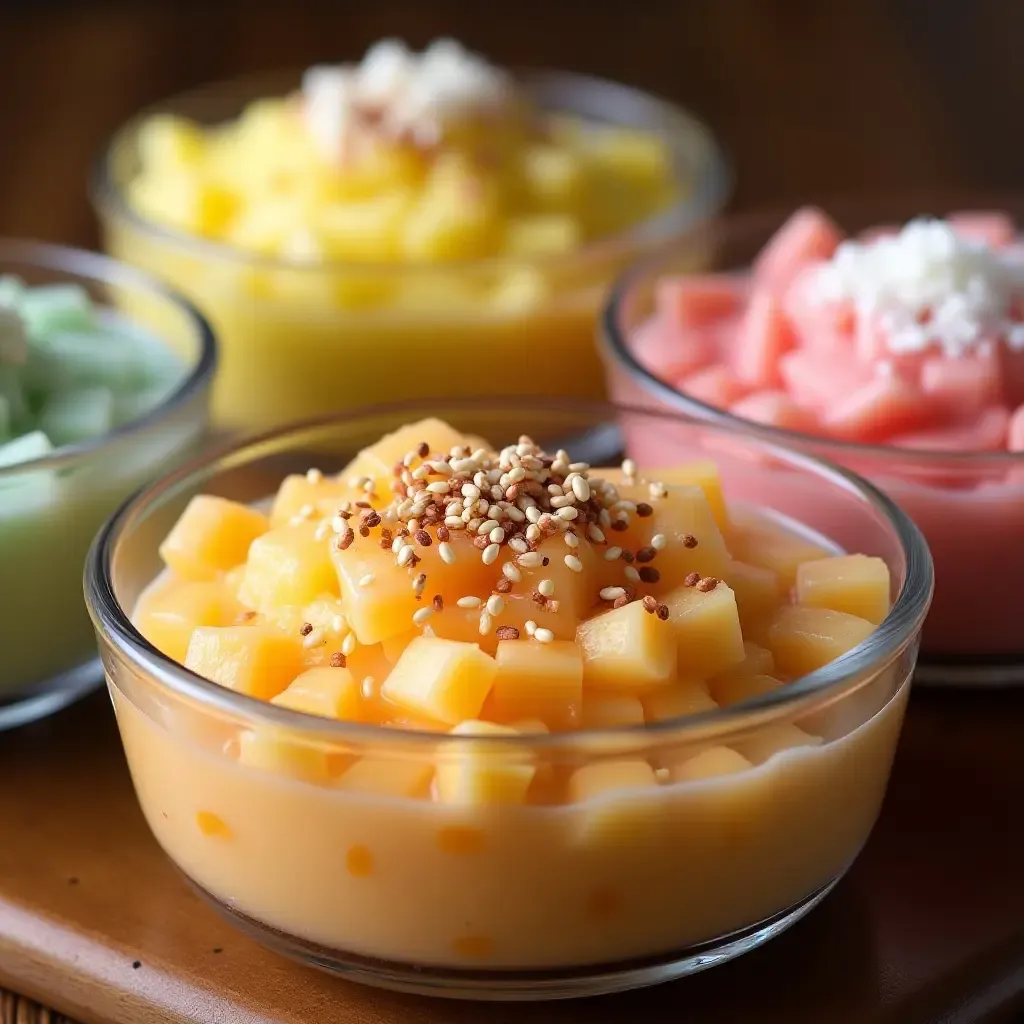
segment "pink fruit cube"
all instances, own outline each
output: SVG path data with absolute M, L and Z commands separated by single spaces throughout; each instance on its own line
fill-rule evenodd
M 782 381 L 778 368 L 779 358 L 796 344 L 793 330 L 774 292 L 761 288 L 754 292 L 735 340 L 732 355 L 733 368 L 738 378 L 750 387 L 777 388 Z
M 1014 412 L 1010 418 L 1008 426 L 1008 446 L 1011 451 L 1024 452 L 1024 404 Z
M 733 404 L 729 411 L 735 416 L 781 429 L 807 433 L 814 432 L 817 425 L 817 419 L 812 413 L 796 404 L 787 392 L 775 390 L 764 390 L 752 394 Z
M 755 260 L 753 268 L 755 282 L 781 291 L 791 283 L 802 269 L 810 263 L 830 259 L 843 237 L 840 229 L 821 211 L 813 207 L 804 207 L 793 214 L 771 239 Z
M 980 413 L 970 425 L 938 427 L 892 438 L 891 443 L 895 446 L 914 449 L 936 451 L 1000 451 L 1006 447 L 1011 418 L 1009 411 L 1004 406 L 993 406 Z
M 715 356 L 714 348 L 710 341 L 702 332 L 694 330 L 683 331 L 671 325 L 660 317 L 654 317 L 639 326 L 630 336 L 630 345 L 633 355 L 641 365 L 658 377 L 668 379 L 683 377 L 707 365 Z
M 849 395 L 853 388 L 868 383 L 872 377 L 870 368 L 862 364 L 848 351 L 796 350 L 783 355 L 779 361 L 779 371 L 785 387 L 795 402 L 800 406 L 812 409 L 820 409 L 833 404 Z
M 675 384 L 678 389 L 691 397 L 717 408 L 728 408 L 745 395 L 749 389 L 724 365 L 717 364 L 690 375 Z
M 920 390 L 897 376 L 876 378 L 852 391 L 847 387 L 847 397 L 839 400 L 826 411 L 822 421 L 827 432 L 841 438 L 871 443 L 928 427 L 934 420 L 935 411 L 931 402 Z
M 856 311 L 852 303 L 845 301 L 823 303 L 815 300 L 808 295 L 812 274 L 805 271 L 786 292 L 783 299 L 783 307 L 799 342 L 800 347 L 821 349 L 829 351 L 838 348 L 848 348 L 853 345 L 858 319 Z
M 725 273 L 663 279 L 656 285 L 656 306 L 659 316 L 672 324 L 684 327 L 699 327 L 707 325 L 734 314 L 739 310 L 747 294 L 747 284 L 739 277 Z
M 1011 217 L 1004 213 L 993 211 L 962 211 L 948 215 L 947 221 L 951 228 L 965 239 L 982 243 L 991 247 L 1000 248 L 1011 243 L 1015 236 L 1015 226 Z
M 998 358 L 994 352 L 987 355 L 978 355 L 967 358 L 956 359 L 939 356 L 928 357 L 921 363 L 920 382 L 922 390 L 952 416 L 960 418 L 971 416 L 986 407 L 1001 400 L 1001 371 Z

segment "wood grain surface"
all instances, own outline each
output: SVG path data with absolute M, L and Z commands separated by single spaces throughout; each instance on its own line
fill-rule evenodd
M 447 33 L 505 63 L 560 66 L 628 81 L 686 104 L 712 125 L 738 165 L 737 204 L 822 198 L 842 192 L 917 185 L 1017 189 L 1024 178 L 1024 134 L 1015 128 L 1024 97 L 1018 50 L 1024 31 L 1024 4 L 996 0 L 685 0 L 595 4 L 534 0 L 501 5 L 440 0 L 345 2 L 223 0 L 103 3 L 0 2 L 0 233 L 91 245 L 97 237 L 84 183 L 104 138 L 140 106 L 211 79 L 356 55 L 377 37 L 399 34 L 416 45 Z M 852 875 L 819 910 L 780 942 L 738 964 L 668 989 L 571 1008 L 532 1010 L 528 1019 L 591 1022 L 640 1014 L 660 1020 L 735 1021 L 736 994 L 748 993 L 746 1021 L 839 1022 L 868 1020 L 969 1022 L 1001 1019 L 1020 985 L 1021 948 L 1010 932 L 1024 920 L 1019 809 L 1024 801 L 1020 738 L 1024 705 L 1019 695 L 974 696 L 915 694 L 892 788 L 879 828 Z M 17 982 L 89 1024 L 242 1021 L 456 1022 L 477 1019 L 471 1011 L 358 990 L 292 967 L 238 937 L 194 899 L 155 847 L 136 809 L 107 707 L 97 698 L 49 723 L 0 738 L 0 981 Z M 10 993 L 1 993 L 0 1024 L 65 1024 L 69 1019 Z M 527 1013 L 511 1007 L 486 1013 L 497 1022 L 525 1021 Z M 13 926 L 16 915 L 46 907 L 48 916 Z M 10 879 L 18 879 L 18 900 L 7 899 Z

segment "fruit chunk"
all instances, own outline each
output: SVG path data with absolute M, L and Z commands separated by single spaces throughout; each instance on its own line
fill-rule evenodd
M 297 738 L 290 738 L 289 733 L 276 727 L 264 726 L 256 729 L 244 731 L 239 739 L 239 763 L 276 775 L 282 775 L 314 782 L 325 782 L 342 770 L 347 763 L 345 756 L 328 752 L 324 749 Z
M 744 655 L 743 660 L 711 679 L 708 684 L 709 690 L 713 696 L 716 683 L 727 683 L 733 680 L 745 678 L 756 675 L 772 675 L 774 671 L 774 659 L 770 651 L 750 641 L 743 641 Z
M 794 585 L 799 564 L 833 554 L 821 545 L 794 532 L 773 521 L 734 510 L 733 517 L 737 527 L 731 535 L 730 544 L 734 557 L 740 561 L 775 573 L 781 593 Z M 741 589 L 751 580 L 752 576 L 741 569 L 736 580 Z M 764 580 L 764 589 L 757 591 L 767 599 L 768 585 Z M 727 569 L 720 576 L 729 577 Z M 739 583 L 739 577 L 745 577 L 744 583 Z
M 791 606 L 780 608 L 769 627 L 767 639 L 778 669 L 787 676 L 794 677 L 809 673 L 838 658 L 867 638 L 876 629 L 872 623 L 862 618 L 844 612 L 821 608 Z
M 720 474 L 717 464 L 712 459 L 703 459 L 668 468 L 644 470 L 644 475 L 649 479 L 670 485 L 695 486 L 701 489 L 709 505 L 715 522 L 719 530 L 723 535 L 727 534 L 730 525 L 728 512 L 722 489 Z
M 776 388 L 782 383 L 778 370 L 779 359 L 795 344 L 794 333 L 777 297 L 773 292 L 763 288 L 754 290 L 731 351 L 733 369 L 740 381 L 753 388 Z
M 251 543 L 269 529 L 268 518 L 260 512 L 245 505 L 215 496 L 199 495 L 192 499 L 159 548 L 160 555 L 166 565 L 182 580 L 210 580 L 245 561 Z
M 737 750 L 752 763 L 761 764 L 777 754 L 790 749 L 820 745 L 822 741 L 821 737 L 813 735 L 791 723 L 765 726 L 749 738 L 735 744 Z
M 752 768 L 752 762 L 735 750 L 722 746 L 707 748 L 694 756 L 673 765 L 670 769 L 670 776 L 673 782 L 694 782 L 729 775 Z
M 677 636 L 668 623 L 646 610 L 642 602 L 634 601 L 615 609 L 611 609 L 579 624 L 576 641 L 582 651 L 584 685 L 589 688 L 642 691 L 666 682 L 675 675 L 677 658 Z
M 581 727 L 585 729 L 601 729 L 640 725 L 644 724 L 644 708 L 639 698 L 627 695 L 589 693 L 583 698 L 580 721 Z
M 797 211 L 783 224 L 754 261 L 753 271 L 756 282 L 774 290 L 782 290 L 794 280 L 802 269 L 810 263 L 830 259 L 842 239 L 841 230 L 821 211 L 810 206 Z
M 137 607 L 133 619 L 135 625 L 151 644 L 174 661 L 181 663 L 185 660 L 193 630 L 200 626 L 226 626 L 234 622 L 242 607 L 223 581 L 173 581 L 159 586 L 144 594 Z
M 693 587 L 681 586 L 664 597 L 664 602 L 669 610 L 668 624 L 678 644 L 677 661 L 679 674 L 695 678 L 707 679 L 742 661 L 745 655 L 742 632 L 734 593 L 726 584 L 719 582 L 714 588 L 706 592 Z
M 717 706 L 702 683 L 697 681 L 677 681 L 644 695 L 641 699 L 645 721 L 650 723 L 692 715 L 714 710 Z
M 729 410 L 734 416 L 780 429 L 806 433 L 813 432 L 817 421 L 814 416 L 795 402 L 787 392 L 776 390 L 767 390 L 754 393 L 733 404 Z
M 405 759 L 395 759 L 372 757 L 364 757 L 346 769 L 337 782 L 338 788 L 354 793 L 376 796 L 420 799 L 427 795 L 434 775 L 434 765 L 427 761 L 413 758 Z
M 641 760 L 612 760 L 592 763 L 579 768 L 571 775 L 567 785 L 569 799 L 579 805 L 578 840 L 587 846 L 602 846 L 614 844 L 629 844 L 646 840 L 659 825 L 661 808 L 658 802 L 643 799 L 643 794 L 652 792 L 658 786 L 654 770 L 648 762 Z
M 307 670 L 298 676 L 280 693 L 271 700 L 272 704 L 308 714 L 335 719 L 354 720 L 359 717 L 360 697 L 359 685 L 350 672 L 344 668 L 320 667 Z
M 722 677 L 709 683 L 714 698 L 721 706 L 728 706 L 777 689 L 782 685 L 781 681 L 767 674 L 757 674 L 738 677 Z
M 887 437 L 925 428 L 935 419 L 935 409 L 922 392 L 898 376 L 876 378 L 858 387 L 845 398 L 829 408 L 822 419 L 823 428 L 829 433 L 841 438 L 867 442 L 883 440 Z
M 757 622 L 772 614 L 781 601 L 783 589 L 778 574 L 771 569 L 746 563 L 741 561 L 733 561 L 725 574 L 725 579 L 734 592 L 741 624 L 745 632 Z
M 727 408 L 740 399 L 749 391 L 749 387 L 743 382 L 727 367 L 720 364 L 716 364 L 690 374 L 674 385 L 690 397 L 716 408 Z
M 972 417 L 985 408 L 999 402 L 1002 396 L 1002 374 L 997 353 L 985 357 L 979 355 L 959 358 L 931 357 L 924 360 L 921 366 L 921 386 L 924 393 L 941 406 L 946 413 L 959 418 Z
M 421 637 L 408 644 L 381 689 L 382 697 L 412 714 L 451 725 L 477 718 L 490 691 L 497 674 L 497 663 L 476 645 L 437 638 Z
M 314 509 L 317 517 L 331 517 L 343 500 L 355 500 L 358 496 L 346 480 L 307 474 L 294 474 L 286 477 L 281 484 L 275 496 L 270 516 L 270 527 L 286 526 L 308 506 Z
M 679 328 L 703 327 L 720 319 L 730 316 L 738 311 L 747 291 L 746 285 L 740 276 L 724 274 L 711 274 L 664 279 L 656 285 L 656 304 L 660 316 Z
M 268 701 L 282 691 L 303 669 L 303 650 L 299 636 L 289 636 L 270 626 L 250 625 L 220 627 L 202 625 L 193 631 L 184 660 L 185 667 L 201 676 L 237 692 Z
M 338 580 L 333 567 L 327 541 L 317 537 L 318 525 L 310 520 L 293 525 L 276 528 L 255 539 L 250 546 L 244 575 L 239 588 L 239 597 L 242 602 L 262 612 L 284 605 L 306 605 L 322 594 L 338 593 Z
M 855 615 L 877 625 L 886 617 L 890 607 L 890 575 L 886 563 L 880 558 L 854 554 L 805 562 L 798 567 L 796 582 L 796 603 L 806 607 L 826 608 Z
M 436 788 L 438 799 L 444 802 L 462 804 L 510 804 L 523 803 L 536 771 L 531 752 L 512 743 L 505 745 L 468 740 L 442 745 L 443 755 L 436 768 Z M 482 721 L 468 720 L 451 729 L 451 735 L 470 737 L 517 736 L 515 728 Z
M 518 719 L 538 718 L 553 730 L 570 728 L 578 716 L 582 698 L 583 662 L 580 648 L 572 641 L 557 641 L 545 644 L 522 639 L 499 641 L 495 657 L 497 669 L 488 708 L 500 721 L 510 722 Z

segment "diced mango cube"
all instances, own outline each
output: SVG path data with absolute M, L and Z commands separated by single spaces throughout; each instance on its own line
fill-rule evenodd
M 534 203 L 542 208 L 557 209 L 572 209 L 582 198 L 584 187 L 583 170 L 578 156 L 567 147 L 547 145 L 536 145 L 528 148 L 523 155 L 523 175 L 529 196 Z
M 159 553 L 164 562 L 179 578 L 189 580 L 212 580 L 245 561 L 251 543 L 269 529 L 268 518 L 260 512 L 243 504 L 213 496 L 199 495 L 192 498 L 185 510 L 160 546 Z
M 708 502 L 715 521 L 723 535 L 728 535 L 730 523 L 729 516 L 723 493 L 718 465 L 712 460 L 704 459 L 669 468 L 650 470 L 644 469 L 644 477 L 672 485 L 696 486 L 700 488 Z
M 502 236 L 502 221 L 497 212 L 483 196 L 477 196 L 475 185 L 467 188 L 466 197 L 460 202 L 456 197 L 424 194 L 409 211 L 403 227 L 402 253 L 410 259 L 445 261 L 465 260 L 483 257 L 494 251 Z
M 342 774 L 337 783 L 338 788 L 351 792 L 373 796 L 420 799 L 428 794 L 434 774 L 434 764 L 422 759 L 393 759 L 374 757 L 364 757 L 357 761 Z
M 435 721 L 455 725 L 463 721 L 477 718 L 497 676 L 497 665 L 494 659 L 482 652 L 477 645 L 435 638 L 421 637 L 409 644 L 381 688 L 382 697 L 401 708 Z
M 825 608 L 854 615 L 878 625 L 889 612 L 891 586 L 888 565 L 880 558 L 853 554 L 805 562 L 798 567 L 796 582 L 796 597 L 799 604 L 808 607 Z
M 761 764 L 776 754 L 791 749 L 820 745 L 822 741 L 821 737 L 813 735 L 792 723 L 783 723 L 762 728 L 754 735 L 735 744 L 737 750 L 753 764 Z
M 187 668 L 203 677 L 235 691 L 268 701 L 286 688 L 303 669 L 303 650 L 299 635 L 286 635 L 271 626 L 198 627 L 193 631 L 184 662 Z
M 309 669 L 298 676 L 280 693 L 271 700 L 272 704 L 313 715 L 335 719 L 354 720 L 359 718 L 360 692 L 358 683 L 346 668 L 320 667 Z
M 744 655 L 743 660 L 732 666 L 709 681 L 709 692 L 714 693 L 714 687 L 717 682 L 728 683 L 735 679 L 741 679 L 756 675 L 772 675 L 775 670 L 774 658 L 768 649 L 749 641 L 744 641 Z
M 265 612 L 283 605 L 306 605 L 324 593 L 338 593 L 338 580 L 332 562 L 328 540 L 317 538 L 317 523 L 304 521 L 297 524 L 276 528 L 257 538 L 250 547 L 245 572 L 239 591 L 240 600 L 251 607 Z
M 489 710 L 501 721 L 536 718 L 555 729 L 568 729 L 577 719 L 582 698 L 583 664 L 581 649 L 573 641 L 556 641 L 545 644 L 526 639 L 498 641 L 495 655 L 497 671 L 490 697 Z
M 639 185 L 654 186 L 671 180 L 671 152 L 662 137 L 649 131 L 629 128 L 618 128 L 605 130 L 588 138 L 587 153 L 615 176 Z
M 196 123 L 167 114 L 148 117 L 140 126 L 136 139 L 139 161 L 144 170 L 158 173 L 170 167 L 189 167 L 197 165 L 201 162 L 206 150 L 204 134 Z
M 813 541 L 798 535 L 769 520 L 738 513 L 734 509 L 733 520 L 735 526 L 729 539 L 733 556 L 741 562 L 771 570 L 778 576 L 780 586 L 786 590 L 793 586 L 799 565 L 805 562 L 826 557 L 834 553 L 829 551 Z
M 703 713 L 717 708 L 716 702 L 708 693 L 702 683 L 694 681 L 677 681 L 644 695 L 641 699 L 645 721 L 651 723 Z
M 791 678 L 811 672 L 833 661 L 866 639 L 875 629 L 875 625 L 862 618 L 829 609 L 788 606 L 780 609 L 769 627 L 767 641 L 779 671 Z
M 670 776 L 673 782 L 694 782 L 734 774 L 752 768 L 752 762 L 733 749 L 721 746 L 706 749 L 692 757 L 674 764 L 670 769 Z
M 332 516 L 342 501 L 360 499 L 362 495 L 357 495 L 346 479 L 337 479 L 329 477 L 315 477 L 311 479 L 305 474 L 293 474 L 286 477 L 276 493 L 270 516 L 270 527 L 286 526 L 305 509 L 313 508 L 316 517 L 322 518 Z
M 577 838 L 581 844 L 594 847 L 647 842 L 659 825 L 663 811 L 660 801 L 645 799 L 657 789 L 658 783 L 652 766 L 644 760 L 610 760 L 591 763 L 576 769 L 568 780 L 568 798 L 578 806 Z
M 562 254 L 575 250 L 581 242 L 582 227 L 576 219 L 568 215 L 551 213 L 526 216 L 512 219 L 507 225 L 504 250 L 509 256 L 531 257 Z
M 201 581 L 173 581 L 167 585 L 162 585 L 143 595 L 133 617 L 134 624 L 148 641 L 163 653 L 179 663 L 184 662 L 193 630 L 199 626 L 224 626 L 232 624 L 243 608 L 225 583 L 217 580 Z
M 348 762 L 344 755 L 328 753 L 324 748 L 311 744 L 276 727 L 263 726 L 258 728 L 244 731 L 240 736 L 239 762 L 244 765 L 273 774 L 316 782 L 326 782 L 343 770 Z
M 577 630 L 576 641 L 582 652 L 584 685 L 589 688 L 643 691 L 656 687 L 673 678 L 676 672 L 678 643 L 676 631 L 658 616 L 647 611 L 641 601 L 634 601 L 618 608 L 614 608 L 581 622 Z
M 778 574 L 771 569 L 738 561 L 732 561 L 725 574 L 724 578 L 734 592 L 741 624 L 745 631 L 772 615 L 783 599 L 783 588 Z
M 507 745 L 476 741 L 468 738 L 462 742 L 445 744 L 435 773 L 437 798 L 442 802 L 461 804 L 514 804 L 524 802 L 536 771 L 532 754 L 513 743 Z M 510 727 L 482 721 L 468 720 L 451 729 L 451 735 L 472 737 L 517 736 L 516 730 Z
M 601 729 L 643 725 L 644 721 L 644 707 L 638 697 L 624 694 L 587 693 L 583 699 L 580 720 L 580 724 L 583 729 Z
M 734 592 L 721 581 L 714 588 L 706 592 L 694 587 L 681 586 L 664 597 L 664 602 L 669 610 L 668 624 L 678 643 L 677 663 L 679 674 L 704 679 L 710 678 L 741 662 L 745 655 L 741 626 Z
M 741 677 L 721 677 L 710 682 L 711 691 L 716 701 L 722 706 L 728 706 L 777 689 L 783 684 L 778 679 L 766 674 L 755 674 Z

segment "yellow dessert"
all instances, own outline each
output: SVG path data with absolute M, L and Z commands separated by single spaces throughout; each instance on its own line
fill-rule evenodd
M 693 216 L 711 212 L 721 190 L 707 180 L 720 172 L 713 147 L 698 126 L 653 99 L 648 101 L 653 128 L 598 122 L 557 109 L 548 85 L 531 87 L 446 39 L 416 54 L 392 40 L 374 46 L 359 64 L 312 67 L 292 95 L 255 97 L 231 120 L 213 125 L 166 113 L 145 116 L 120 136 L 108 157 L 109 194 L 99 196 L 109 251 L 130 262 L 150 268 L 195 298 L 215 323 L 223 350 L 214 396 L 214 418 L 222 427 L 260 427 L 368 401 L 402 399 L 423 391 L 419 365 L 438 375 L 438 393 L 473 395 L 490 386 L 478 359 L 513 343 L 524 367 L 540 363 L 546 372 L 522 374 L 524 391 L 595 396 L 603 391 L 601 367 L 592 350 L 592 322 L 603 287 L 640 244 L 628 232 L 663 215 L 669 232 L 692 219 L 686 207 L 696 182 L 701 192 Z M 603 87 L 572 80 L 566 92 Z
M 823 666 L 867 640 L 890 606 L 889 568 L 879 558 L 836 554 L 729 507 L 712 464 L 678 468 L 677 483 L 640 478 L 631 464 L 603 471 L 541 449 L 526 436 L 497 452 L 431 419 L 386 436 L 335 477 L 313 471 L 284 480 L 265 513 L 222 499 L 194 497 L 161 548 L 167 568 L 142 595 L 133 617 L 139 631 L 166 654 L 212 682 L 267 703 L 275 715 L 213 721 L 187 702 L 161 697 L 158 715 L 130 700 L 130 674 L 112 690 L 133 777 L 150 826 L 176 862 L 205 890 L 265 925 L 331 950 L 413 965 L 467 969 L 575 967 L 673 953 L 764 920 L 806 901 L 841 875 L 865 839 L 879 808 L 903 711 L 909 665 L 900 659 L 855 678 L 849 692 L 767 704 L 738 726 L 722 712 L 784 693 L 794 678 Z M 737 601 L 763 575 L 782 572 L 798 584 Z M 338 722 L 357 723 L 363 731 L 331 735 Z

